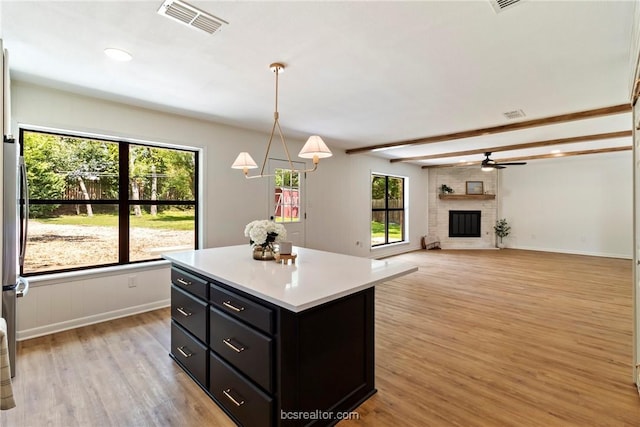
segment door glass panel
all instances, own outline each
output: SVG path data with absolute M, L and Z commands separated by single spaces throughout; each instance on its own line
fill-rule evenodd
M 300 186 L 299 173 L 289 169 L 277 168 L 274 171 L 274 206 L 273 217 L 276 222 L 285 223 L 300 222 Z

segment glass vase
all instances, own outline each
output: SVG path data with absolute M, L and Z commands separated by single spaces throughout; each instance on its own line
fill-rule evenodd
M 255 246 L 253 249 L 253 258 L 256 260 L 267 261 L 275 259 L 274 248 L 270 246 Z

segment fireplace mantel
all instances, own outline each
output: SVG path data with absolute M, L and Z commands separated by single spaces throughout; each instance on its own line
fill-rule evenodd
M 439 194 L 439 198 L 445 200 L 490 200 L 495 199 L 495 194 L 481 194 L 477 195 L 457 194 Z

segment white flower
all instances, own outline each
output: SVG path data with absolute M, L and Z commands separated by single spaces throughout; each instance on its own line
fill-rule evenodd
M 245 236 L 250 238 L 251 244 L 255 246 L 262 246 L 276 242 L 283 241 L 286 237 L 286 230 L 284 226 L 273 221 L 267 220 L 255 220 L 246 225 L 244 232 Z

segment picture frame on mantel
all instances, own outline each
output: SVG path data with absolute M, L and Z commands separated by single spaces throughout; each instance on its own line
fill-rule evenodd
M 480 195 L 484 194 L 483 181 L 466 181 L 466 194 L 469 195 Z

